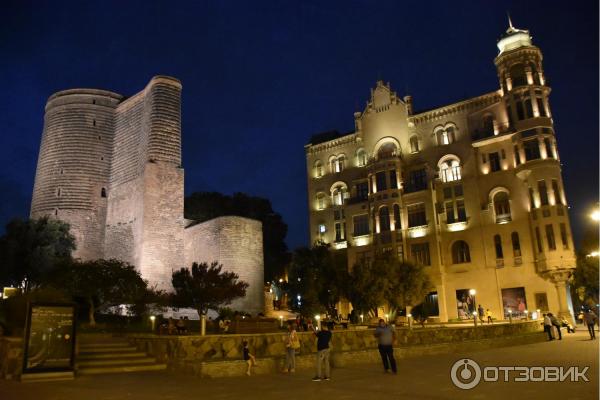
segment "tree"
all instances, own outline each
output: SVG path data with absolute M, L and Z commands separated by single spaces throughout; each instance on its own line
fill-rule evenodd
M 311 248 L 303 247 L 295 250 L 289 272 L 287 289 L 291 308 L 306 315 L 312 315 L 324 311 L 333 314 L 337 304 L 345 294 L 347 275 L 347 260 L 344 252 L 334 252 L 325 244 L 319 243 Z
M 0 239 L 0 258 L 2 262 L 1 283 L 22 287 L 25 292 L 40 285 L 51 270 L 59 264 L 71 258 L 71 254 L 75 247 L 75 239 L 70 233 L 68 224 L 58 220 L 43 217 L 39 219 L 22 220 L 17 218 L 9 222 L 6 227 L 6 232 Z
M 573 282 L 571 286 L 575 291 L 580 302 L 587 305 L 589 307 L 598 304 L 599 296 L 599 259 L 597 256 L 593 257 L 588 254 L 583 254 L 579 253 L 577 257 L 577 264 L 572 278 Z
M 352 303 L 353 308 L 362 314 L 367 314 L 374 311 L 385 302 L 385 295 L 388 289 L 389 283 L 392 278 L 384 263 L 378 262 L 368 263 L 363 261 L 355 264 L 352 268 L 350 272 L 346 291 L 348 300 Z
M 214 192 L 196 192 L 185 198 L 184 207 L 185 218 L 203 222 L 221 216 L 234 215 L 258 220 L 262 222 L 263 232 L 264 276 L 265 282 L 270 282 L 282 277 L 286 266 L 290 261 L 290 254 L 284 240 L 287 234 L 287 227 L 280 214 L 275 213 L 269 200 L 263 198 L 250 196 L 242 193 L 235 193 L 232 197 Z
M 249 285 L 245 282 L 239 280 L 239 276 L 232 272 L 222 271 L 223 266 L 214 261 L 210 266 L 206 263 L 193 263 L 190 269 L 186 268 L 182 268 L 178 271 L 174 271 L 172 275 L 172 284 L 175 290 L 172 300 L 175 307 L 188 307 L 196 309 L 200 317 L 206 314 L 209 309 L 218 310 L 220 306 L 230 304 L 233 300 L 244 296 Z
M 67 262 L 57 268 L 48 284 L 57 288 L 63 289 L 73 297 L 83 299 L 89 307 L 88 315 L 90 326 L 96 326 L 95 313 L 104 311 L 112 307 L 122 304 L 135 304 L 148 295 L 147 282 L 143 280 L 139 272 L 131 265 L 115 259 L 108 260 L 100 259 L 99 260 L 80 262 L 81 261 Z
M 422 265 L 405 262 L 401 262 L 395 258 L 391 257 L 383 261 L 391 275 L 390 283 L 385 296 L 387 302 L 391 308 L 398 310 L 404 309 L 422 303 L 433 287 L 431 280 Z

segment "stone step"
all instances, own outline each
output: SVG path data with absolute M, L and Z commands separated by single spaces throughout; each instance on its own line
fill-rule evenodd
M 79 346 L 80 351 L 84 351 L 90 349 L 104 349 L 114 347 L 114 348 L 118 348 L 131 347 L 131 344 L 127 342 L 106 342 L 104 343 L 80 343 Z
M 87 353 L 79 354 L 77 357 L 78 360 L 87 360 L 108 359 L 115 359 L 126 358 L 130 359 L 132 358 L 147 357 L 146 353 L 137 351 L 135 352 L 116 352 L 94 353 Z
M 151 364 L 147 365 L 121 366 L 109 366 L 99 367 L 83 368 L 78 370 L 78 375 L 88 375 L 109 374 L 124 373 L 131 372 L 154 371 L 159 371 L 166 370 L 167 366 L 166 364 Z
M 118 358 L 116 359 L 112 358 L 108 359 L 94 359 L 78 360 L 76 364 L 77 364 L 78 368 L 85 368 L 105 366 L 124 366 L 146 364 L 156 364 L 156 359 L 152 357 L 138 357 L 136 358 Z
M 138 349 L 134 346 L 128 345 L 130 346 L 111 346 L 93 347 L 89 347 L 82 349 L 80 346 L 80 354 L 97 353 L 107 353 L 111 352 L 113 353 L 130 352 L 134 352 Z

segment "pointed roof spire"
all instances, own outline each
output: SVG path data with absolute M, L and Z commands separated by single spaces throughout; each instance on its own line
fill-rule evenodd
M 512 22 L 511 17 L 509 12 L 507 12 L 508 20 L 509 24 L 509 28 L 512 29 L 514 29 L 513 23 Z

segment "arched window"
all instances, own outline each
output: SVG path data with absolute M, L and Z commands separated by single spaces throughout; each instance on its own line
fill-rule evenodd
M 472 260 L 470 258 L 469 245 L 464 241 L 460 240 L 455 242 L 452 246 L 452 258 L 453 264 L 468 263 Z
M 349 197 L 348 188 L 347 190 L 347 185 L 343 183 L 338 183 L 333 185 L 331 189 L 332 200 L 332 204 L 336 206 L 340 206 L 343 205 L 345 199 Z
M 417 136 L 412 136 L 409 141 L 410 145 L 411 153 L 416 153 L 420 151 L 419 140 Z
M 385 158 L 389 158 L 395 156 L 397 153 L 397 147 L 395 143 L 391 142 L 387 142 L 382 145 L 379 149 L 377 155 L 379 160 L 380 159 Z
M 511 239 L 514 257 L 521 257 L 521 250 L 519 236 L 517 232 L 512 232 L 511 235 Z
M 511 214 L 509 196 L 506 191 L 500 191 L 493 195 L 493 201 L 495 217 L 495 221 L 500 224 L 510 222 L 511 220 Z
M 101 196 L 102 198 L 106 198 L 107 196 L 106 188 L 102 187 L 104 188 L 101 188 Z
M 503 250 L 502 245 L 501 236 L 497 234 L 497 235 L 494 236 L 494 243 L 495 249 L 496 259 L 503 259 Z
M 527 81 L 526 76 L 525 69 L 523 64 L 519 63 L 512 66 L 509 71 L 512 82 L 513 89 L 514 87 L 523 86 L 527 85 Z
M 461 179 L 461 169 L 459 159 L 454 156 L 445 156 L 438 163 L 440 179 L 444 182 L 449 182 L 456 181 Z
M 316 198 L 316 206 L 317 210 L 321 210 L 325 209 L 325 201 L 326 195 L 323 193 L 317 193 Z
M 363 149 L 359 149 L 356 153 L 356 164 L 359 168 L 360 167 L 366 166 L 368 159 L 366 151 Z
M 393 208 L 394 216 L 395 230 L 401 230 L 401 223 L 400 208 L 398 204 L 394 204 Z
M 379 216 L 380 232 L 385 232 L 390 231 L 390 221 L 389 210 L 387 206 L 384 206 L 379 209 Z
M 448 145 L 455 142 L 455 127 L 452 125 L 447 125 L 446 127 L 437 129 L 435 133 L 437 140 L 438 145 Z
M 314 165 L 314 176 L 317 178 L 319 178 L 323 176 L 324 175 L 324 171 L 323 164 L 320 160 L 317 160 Z

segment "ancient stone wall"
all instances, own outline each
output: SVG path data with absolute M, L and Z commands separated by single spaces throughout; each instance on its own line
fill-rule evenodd
M 85 259 L 101 257 L 104 243 L 104 225 L 107 203 L 106 192 L 109 179 L 114 131 L 114 111 L 122 96 L 111 92 L 91 89 L 76 89 L 59 92 L 51 96 L 47 101 L 44 125 L 31 206 L 31 218 L 38 218 L 46 215 L 61 219 L 71 225 L 71 231 L 77 242 L 77 249 L 73 256 Z
M 240 280 L 250 283 L 245 298 L 237 300 L 232 303 L 231 308 L 255 314 L 264 310 L 264 276 L 262 222 L 246 218 L 234 216 L 226 216 L 207 221 L 203 223 L 192 226 L 185 229 L 185 265 L 190 267 L 193 262 L 208 262 L 217 261 L 222 264 L 226 270 L 234 272 L 239 275 Z

